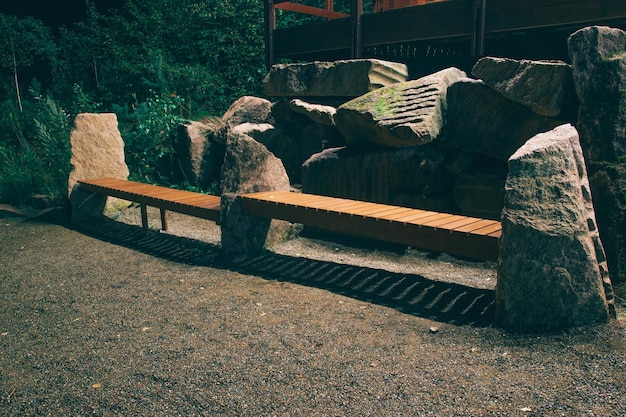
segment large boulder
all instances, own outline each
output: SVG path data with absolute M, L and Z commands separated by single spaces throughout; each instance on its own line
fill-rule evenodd
M 317 104 L 313 103 L 309 103 L 300 99 L 294 99 L 289 102 L 289 108 L 296 113 L 303 114 L 316 123 L 327 126 L 335 126 L 334 117 L 336 113 L 336 108 L 332 106 Z
M 509 100 L 485 85 L 483 81 L 464 78 L 451 85 L 448 90 L 447 97 L 448 116 L 447 121 L 447 133 L 443 141 L 445 146 L 464 151 L 480 153 L 487 156 L 505 161 L 520 147 L 528 140 L 539 133 L 548 131 L 563 123 L 554 119 L 540 116 L 521 105 Z
M 626 201 L 624 197 L 626 189 L 626 32 L 619 29 L 595 26 L 580 30 L 570 36 L 568 42 L 569 50 L 573 65 L 575 88 L 581 102 L 577 125 L 588 166 L 590 179 L 594 200 L 596 204 L 600 233 L 604 241 L 608 262 L 614 281 L 619 282 L 626 281 Z
M 507 179 L 502 224 L 496 293 L 496 321 L 504 327 L 529 330 L 544 329 L 555 329 L 606 322 L 611 314 L 612 293 L 602 246 L 598 236 L 584 161 L 577 131 L 570 125 L 562 125 L 552 131 L 534 136 L 509 159 L 509 175 Z
M 195 121 L 193 121 L 179 126 L 177 132 L 177 139 L 174 144 L 177 160 L 178 170 L 183 180 L 191 185 L 197 185 L 201 182 L 202 176 L 203 161 L 205 150 L 209 143 L 208 136 L 212 133 L 211 126 Z
M 257 192 L 275 190 L 286 191 L 290 189 L 289 179 L 280 160 L 267 150 L 264 145 L 241 133 L 231 132 L 228 136 L 222 173 L 221 222 L 221 247 L 225 256 L 229 258 L 246 255 L 262 249 L 266 244 L 270 244 L 291 236 L 292 228 L 288 223 L 280 221 L 250 216 L 243 213 L 238 195 Z
M 271 112 L 272 105 L 270 101 L 262 98 L 251 96 L 243 96 L 234 102 L 224 114 L 222 117 L 221 123 L 212 139 L 221 144 L 225 144 L 230 131 L 237 126 L 246 123 L 258 124 L 269 123 L 273 123 Z
M 293 184 L 300 184 L 302 180 L 302 173 L 301 166 L 311 156 L 327 148 L 345 145 L 345 140 L 331 121 L 334 115 L 334 107 L 305 102 L 301 100 L 294 100 L 289 102 L 281 101 L 274 104 L 272 108 L 272 114 L 275 120 L 274 129 L 266 135 L 254 135 L 254 138 L 261 142 L 275 155 L 281 159 Z
M 68 194 L 71 205 L 71 221 L 76 222 L 81 222 L 95 215 L 101 214 L 107 203 L 107 197 L 83 191 L 77 187 L 79 180 L 102 178 L 110 178 L 127 179 L 129 174 L 124 155 L 124 143 L 118 128 L 117 117 L 114 113 L 102 114 L 93 114 L 83 113 L 76 116 L 73 128 L 70 134 L 71 154 L 70 162 L 71 166 L 68 182 Z M 126 204 L 117 199 L 109 198 L 108 204 L 111 208 Z
M 431 142 L 439 136 L 444 125 L 446 109 L 446 96 L 449 85 L 466 76 L 464 72 L 455 68 L 449 68 L 419 79 L 397 84 L 379 89 L 359 97 L 340 106 L 335 116 L 335 123 L 348 144 L 369 143 L 396 147 L 422 145 Z
M 444 211 L 453 210 L 450 193 L 451 185 L 444 166 L 445 154 L 428 146 L 396 148 L 387 148 L 369 145 L 327 149 L 314 155 L 303 164 L 303 179 L 302 186 L 303 192 L 410 207 Z
M 374 59 L 359 59 L 357 60 L 343 60 L 331 62 L 319 62 L 281 64 L 273 65 L 264 80 L 264 92 L 269 96 L 292 97 L 348 97 L 353 98 L 382 87 L 399 82 L 407 81 L 408 73 L 407 65 Z
M 565 114 L 570 115 L 576 103 L 576 98 L 573 83 L 571 66 L 561 61 L 544 61 L 516 60 L 504 58 L 484 57 L 477 62 L 472 70 L 472 75 L 483 80 L 485 84 L 507 98 L 528 108 L 537 114 L 548 117 L 555 117 Z

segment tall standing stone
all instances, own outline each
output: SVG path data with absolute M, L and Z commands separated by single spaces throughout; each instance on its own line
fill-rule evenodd
M 76 116 L 73 128 L 70 135 L 71 153 L 70 163 L 72 168 L 68 179 L 68 194 L 72 209 L 71 218 L 73 222 L 79 222 L 95 215 L 101 214 L 107 200 L 105 196 L 84 192 L 77 187 L 77 181 L 82 180 L 100 178 L 112 178 L 127 179 L 129 174 L 124 155 L 124 144 L 118 127 L 116 114 L 91 114 L 83 113 Z M 114 199 L 109 199 L 113 205 Z
M 577 126 L 580 133 L 581 142 L 588 165 L 590 181 L 598 217 L 598 224 L 605 247 L 609 266 L 615 282 L 626 282 L 626 85 L 626 31 L 607 27 L 594 26 L 579 30 L 570 36 L 568 42 L 569 52 L 572 60 L 575 87 L 581 103 Z
M 290 188 L 289 179 L 280 160 L 267 150 L 265 146 L 244 134 L 232 132 L 228 136 L 226 144 L 226 153 L 222 170 L 221 222 L 221 248 L 224 255 L 229 258 L 246 255 L 262 249 L 269 239 L 275 241 L 290 235 L 290 226 L 285 222 L 247 215 L 243 213 L 238 195 L 249 193 L 275 190 L 287 192 Z
M 503 232 L 500 242 L 500 254 L 496 292 L 496 321 L 504 327 L 520 329 L 555 329 L 606 322 L 612 312 L 612 294 L 602 246 L 598 236 L 584 162 L 577 132 L 571 125 L 562 125 L 551 131 L 534 136 L 509 159 L 509 173 L 505 189 L 505 202 L 502 217 Z

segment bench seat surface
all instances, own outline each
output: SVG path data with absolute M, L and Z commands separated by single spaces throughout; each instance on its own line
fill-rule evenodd
M 331 197 L 290 192 L 272 191 L 241 195 L 243 209 L 246 214 L 286 220 L 324 229 L 393 242 L 410 246 L 444 252 L 471 258 L 495 261 L 498 256 L 498 241 L 502 232 L 501 223 L 497 221 L 444 213 Z
M 98 178 L 100 179 L 83 180 L 79 181 L 81 189 L 92 192 L 106 195 L 146 205 L 214 221 L 219 223 L 220 217 L 220 197 L 164 187 L 113 178 Z

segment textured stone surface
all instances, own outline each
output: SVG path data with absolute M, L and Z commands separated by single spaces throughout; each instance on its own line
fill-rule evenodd
M 562 125 L 552 131 L 534 136 L 510 158 L 502 220 L 503 232 L 500 243 L 500 254 L 496 292 L 496 319 L 501 326 L 529 330 L 562 328 L 606 322 L 610 313 L 605 284 L 610 284 L 601 244 L 598 237 L 584 162 L 577 132 L 571 125 Z
M 264 145 L 241 133 L 231 132 L 228 137 L 226 147 L 226 153 L 222 170 L 221 231 L 221 245 L 224 255 L 228 257 L 245 255 L 262 249 L 266 243 L 268 235 L 281 238 L 291 235 L 291 227 L 288 223 L 245 215 L 242 211 L 240 202 L 237 198 L 238 194 L 243 194 L 263 191 L 278 190 L 286 191 L 290 189 L 289 179 L 280 160 L 267 150 Z
M 486 57 L 479 60 L 472 69 L 472 75 L 483 80 L 485 84 L 507 98 L 528 108 L 537 114 L 548 117 L 556 117 L 563 113 L 571 113 L 576 103 L 576 95 L 574 90 L 571 67 L 563 61 L 544 61 L 516 60 L 504 58 Z
M 178 127 L 177 138 L 175 145 L 176 155 L 178 160 L 178 164 L 183 180 L 192 185 L 197 185 L 201 182 L 202 174 L 202 164 L 206 148 L 208 144 L 208 136 L 211 131 L 211 127 L 203 123 L 194 121 Z
M 446 109 L 446 97 L 448 86 L 466 74 L 455 68 L 449 68 L 419 79 L 392 85 L 369 93 L 348 102 L 339 107 L 335 116 L 335 123 L 348 144 L 369 143 L 396 147 L 420 145 L 431 142 L 438 137 L 444 124 Z
M 251 96 L 244 96 L 235 101 L 223 115 L 221 123 L 218 128 L 216 133 L 213 138 L 216 142 L 225 144 L 227 138 L 231 129 L 239 125 L 246 123 L 262 124 L 263 123 L 272 123 L 271 109 L 272 105 L 268 100 L 262 98 Z
M 301 165 L 311 156 L 327 148 L 345 145 L 345 140 L 336 127 L 316 122 L 310 113 L 304 114 L 300 111 L 295 110 L 290 102 L 281 101 L 274 104 L 272 108 L 272 114 L 275 120 L 275 129 L 269 134 L 262 137 L 254 136 L 257 140 L 262 142 L 271 152 L 282 160 L 292 183 L 300 185 L 302 178 Z
M 108 198 L 98 195 L 84 192 L 76 189 L 77 181 L 82 180 L 108 177 L 112 178 L 127 179 L 129 174 L 124 155 L 124 144 L 118 127 L 116 114 L 90 114 L 84 113 L 76 116 L 70 136 L 71 154 L 70 164 L 72 166 L 68 182 L 68 193 L 72 209 L 72 221 L 79 222 L 95 215 L 101 214 Z M 109 205 L 114 206 L 125 203 L 109 197 Z
M 612 28 L 595 26 L 580 30 L 571 35 L 568 41 L 569 52 L 572 59 L 575 88 L 581 102 L 578 126 L 584 151 L 590 162 L 601 161 L 617 161 L 626 156 L 626 32 Z
M 369 145 L 357 147 L 347 147 L 328 149 L 313 156 L 303 164 L 303 192 L 318 194 L 404 206 L 444 211 L 452 210 L 450 194 L 451 185 L 448 181 L 444 169 L 444 154 L 427 146 L 396 148 L 386 148 Z
M 625 167 L 626 155 L 626 32 L 619 29 L 595 26 L 583 29 L 571 35 L 568 41 L 569 50 L 573 65 L 575 86 L 581 103 L 577 125 L 588 166 L 594 200 L 598 209 L 598 222 L 612 276 L 615 282 L 626 282 L 626 171 Z
M 309 103 L 299 99 L 294 99 L 289 102 L 289 106 L 294 112 L 303 114 L 316 123 L 327 126 L 335 126 L 334 117 L 336 113 L 336 108 L 331 106 Z
M 445 145 L 468 152 L 475 152 L 505 161 L 520 147 L 529 139 L 538 133 L 549 131 L 563 122 L 540 116 L 524 107 L 505 98 L 488 87 L 482 81 L 465 78 L 455 83 L 449 87 L 447 97 L 448 106 L 447 129 L 445 140 Z
M 272 66 L 264 81 L 264 92 L 269 96 L 298 97 L 356 97 L 384 86 L 405 81 L 408 76 L 408 70 L 405 64 L 396 63 L 373 59 L 361 59 L 357 60 L 346 60 L 330 62 L 319 62 L 284 64 L 279 64 Z

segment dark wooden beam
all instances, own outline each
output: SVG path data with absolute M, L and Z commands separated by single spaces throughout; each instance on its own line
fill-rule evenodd
M 473 21 L 473 28 L 471 44 L 471 55 L 475 57 L 484 55 L 484 48 L 486 29 L 486 18 L 487 0 L 474 0 Z
M 288 10 L 290 11 L 332 19 L 345 18 L 349 16 L 348 14 L 337 12 L 331 10 L 319 8 L 296 3 L 292 3 L 288 1 L 276 3 L 274 7 L 278 9 Z
M 275 19 L 274 0 L 266 0 L 264 9 L 265 15 L 265 58 L 266 68 L 268 71 L 275 62 L 274 41 Z
M 363 12 L 363 0 L 352 0 L 351 9 L 351 24 L 352 32 L 351 52 L 350 56 L 353 60 L 361 57 L 362 45 L 362 24 L 361 24 Z

